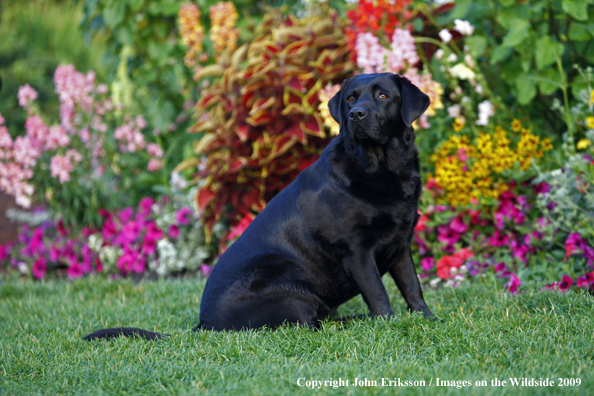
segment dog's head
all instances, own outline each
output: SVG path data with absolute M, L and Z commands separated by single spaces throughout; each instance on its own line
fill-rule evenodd
M 423 93 L 406 78 L 393 73 L 381 73 L 379 74 L 362 74 L 346 80 L 343 84 L 340 91 L 329 101 L 329 109 L 332 116 L 340 125 L 341 133 L 345 133 L 355 143 L 359 145 L 383 145 L 391 138 L 403 133 L 404 129 L 411 128 L 412 122 L 422 115 L 430 103 L 429 97 Z

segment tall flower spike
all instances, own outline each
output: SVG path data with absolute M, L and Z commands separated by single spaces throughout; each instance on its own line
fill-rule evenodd
M 230 2 L 221 2 L 210 7 L 210 12 L 211 26 L 210 35 L 214 45 L 214 50 L 218 58 L 222 53 L 222 52 L 228 49 L 232 51 L 236 48 L 239 35 L 238 29 L 235 26 L 239 16 L 234 3 L 229 1 Z
M 188 51 L 186 53 L 184 58 L 185 64 L 189 67 L 194 66 L 195 62 L 196 56 L 203 52 L 202 42 L 204 37 L 204 30 L 200 23 L 200 10 L 196 4 L 190 3 L 185 3 L 180 9 L 178 15 L 179 18 L 180 34 L 183 44 L 188 47 Z

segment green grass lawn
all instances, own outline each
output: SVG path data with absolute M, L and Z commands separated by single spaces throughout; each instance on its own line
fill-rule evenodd
M 406 312 L 403 300 L 391 281 L 386 282 L 398 320 L 374 319 L 358 320 L 346 325 L 327 322 L 319 332 L 286 327 L 273 331 L 226 332 L 190 331 L 198 322 L 200 296 L 205 282 L 197 280 L 173 280 L 139 283 L 94 279 L 41 283 L 10 281 L 0 284 L 0 327 L 4 333 L 0 339 L 0 395 L 42 394 L 253 394 L 439 394 L 592 394 L 594 387 L 593 297 L 583 293 L 528 292 L 515 297 L 491 286 L 478 284 L 461 288 L 425 292 L 429 307 L 445 322 L 434 322 Z M 82 336 L 97 329 L 117 326 L 133 326 L 170 333 L 171 338 L 154 342 L 138 339 L 84 342 Z M 515 387 L 509 384 L 510 378 L 551 379 L 555 387 Z M 327 386 L 317 390 L 297 385 L 306 381 L 349 380 L 349 386 L 334 388 Z M 382 387 L 381 378 L 424 381 L 425 387 Z M 341 309 L 340 314 L 366 312 L 365 304 L 358 297 Z M 436 386 L 437 377 L 441 381 L 469 381 L 473 384 L 460 389 L 454 386 Z M 581 386 L 557 387 L 559 378 L 581 379 Z M 353 387 L 354 378 L 376 380 L 378 386 Z M 493 387 L 490 382 L 495 378 L 508 381 L 507 386 Z M 476 380 L 487 380 L 487 386 L 477 387 Z

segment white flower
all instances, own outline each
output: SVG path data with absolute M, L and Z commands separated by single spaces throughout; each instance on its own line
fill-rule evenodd
M 490 101 L 486 100 L 485 100 L 478 105 L 479 111 L 479 118 L 476 122 L 477 125 L 481 125 L 485 126 L 488 125 L 489 119 L 493 114 L 494 116 L 494 110 L 495 110 L 493 105 Z
M 454 77 L 463 80 L 474 80 L 476 75 L 475 74 L 472 70 L 467 67 L 464 63 L 460 63 L 456 65 L 449 69 L 450 74 Z
M 461 113 L 461 107 L 459 104 L 455 104 L 447 108 L 447 111 L 450 116 L 450 117 L 455 118 L 459 117 Z
M 429 282 L 429 283 L 432 288 L 436 288 L 439 283 L 441 282 L 441 278 L 437 277 L 433 279 Z
M 444 29 L 439 32 L 439 35 L 441 39 L 444 43 L 448 43 L 452 38 L 453 37 L 451 33 L 450 33 L 448 29 Z
M 451 63 L 456 62 L 458 58 L 456 54 L 452 53 L 448 56 L 447 61 Z
M 474 31 L 474 27 L 470 24 L 470 22 L 458 19 L 454 20 L 455 25 L 454 29 L 463 35 L 468 36 L 472 35 Z
M 443 58 L 445 51 L 441 48 L 437 50 L 434 55 L 436 59 L 441 60 Z
M 475 88 L 475 92 L 480 95 L 484 94 L 483 93 L 483 88 L 481 84 L 477 84 Z
M 474 60 L 470 54 L 466 54 L 464 58 L 465 61 L 469 68 L 473 68 L 475 67 L 475 63 Z

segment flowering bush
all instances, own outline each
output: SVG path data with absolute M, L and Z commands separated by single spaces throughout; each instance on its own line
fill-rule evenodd
M 40 225 L 34 227 L 24 226 L 17 242 L 0 246 L 0 263 L 19 271 L 23 275 L 41 279 L 51 272 L 67 275 L 71 280 L 92 273 L 102 273 L 124 276 L 134 273 L 141 274 L 149 270 L 161 275 L 199 271 L 204 277 L 210 273 L 210 266 L 204 263 L 214 260 L 215 254 L 215 246 L 205 244 L 204 231 L 193 210 L 184 204 L 190 198 L 175 196 L 173 199 L 165 199 L 158 203 L 148 197 L 143 198 L 135 210 L 129 207 L 122 210 L 114 211 L 100 210 L 100 214 L 105 220 L 100 230 L 85 228 L 80 233 L 69 231 L 61 221 L 57 223 L 47 219 Z M 220 236 L 221 230 L 216 230 L 215 235 Z
M 117 208 L 137 199 L 140 194 L 150 191 L 150 184 L 143 183 L 143 170 L 156 171 L 161 167 L 162 149 L 155 143 L 148 144 L 142 131 L 148 126 L 142 116 L 133 117 L 122 113 L 122 108 L 108 96 L 108 86 L 95 82 L 95 74 L 91 71 L 86 74 L 76 71 L 73 65 L 62 65 L 56 69 L 54 80 L 60 103 L 59 123 L 50 124 L 51 116 L 41 114 L 35 104 L 37 92 L 28 85 L 21 87 L 18 95 L 19 103 L 28 113 L 24 134 L 20 134 L 13 138 L 4 124 L 4 119 L 0 113 L 0 190 L 14 196 L 18 204 L 24 207 L 30 207 L 33 200 L 46 203 L 54 214 L 70 225 L 100 225 L 98 208 Z

